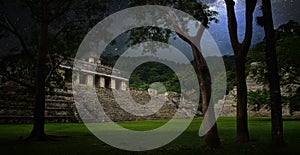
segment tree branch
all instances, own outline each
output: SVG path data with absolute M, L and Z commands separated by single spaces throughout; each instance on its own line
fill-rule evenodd
M 201 14 L 202 18 L 201 25 L 203 26 L 199 26 L 195 36 L 193 37 L 185 35 L 183 34 L 185 34 L 182 30 L 177 24 L 173 14 L 170 12 L 169 11 L 169 15 L 171 19 L 173 25 L 177 35 L 191 46 L 193 55 L 195 61 L 197 61 L 196 64 L 202 69 L 204 69 L 206 65 L 206 63 L 201 52 L 200 42 L 204 32 L 206 26 L 207 28 L 208 24 L 208 18 L 204 13 L 202 10 Z
M 15 26 L 13 24 L 5 14 L 2 14 L 3 17 L 5 21 L 5 23 L 0 23 L 0 27 L 1 27 L 10 32 L 17 37 L 17 38 L 20 42 L 21 46 L 23 47 L 23 51 L 30 57 L 32 57 L 31 53 L 30 53 L 26 44 L 25 41 L 17 30 Z
M 228 26 L 230 37 L 231 43 L 233 47 L 234 53 L 237 56 L 241 55 L 240 54 L 238 51 L 238 50 L 240 47 L 240 43 L 238 39 L 237 30 L 237 21 L 235 12 L 234 8 L 235 6 L 235 2 L 232 0 L 225 0 L 227 10 Z
M 65 62 L 65 58 L 64 57 L 55 64 L 57 65 L 54 65 L 54 60 L 51 59 L 50 55 L 48 55 L 51 63 L 51 68 L 48 74 L 45 79 L 45 82 L 49 81 L 50 78 L 53 73 L 60 65 L 64 60 Z
M 246 22 L 245 35 L 244 39 L 242 43 L 242 48 L 244 48 L 249 49 L 251 44 L 253 24 L 253 13 L 255 9 L 257 2 L 257 0 L 246 0 Z M 247 52 L 245 53 L 240 53 L 244 56 L 242 57 L 246 57 L 248 50 L 244 50 Z

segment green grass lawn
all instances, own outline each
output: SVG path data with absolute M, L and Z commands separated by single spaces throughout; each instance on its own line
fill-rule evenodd
M 59 141 L 35 142 L 31 142 L 19 140 L 20 135 L 25 138 L 27 137 L 31 131 L 32 125 L 28 124 L 14 125 L 0 125 L 0 154 L 82 154 L 167 154 L 223 154 L 241 154 L 281 154 L 300 154 L 300 120 L 289 118 L 285 118 L 284 123 L 284 134 L 287 146 L 283 148 L 272 148 L 270 144 L 271 140 L 271 136 L 270 132 L 271 128 L 270 118 L 250 118 L 249 123 L 249 129 L 251 140 L 249 143 L 241 145 L 235 144 L 235 118 L 231 117 L 224 118 L 218 118 L 218 124 L 219 132 L 223 148 L 216 150 L 205 150 L 203 137 L 199 137 L 198 134 L 199 127 L 201 123 L 201 118 L 194 119 L 192 123 L 184 133 L 166 146 L 151 151 L 143 152 L 132 152 L 120 150 L 107 145 L 96 138 L 83 124 L 67 123 L 55 123 L 46 124 L 46 133 L 50 135 L 63 136 L 57 140 Z M 157 120 L 153 121 L 145 121 L 120 123 L 121 126 L 131 129 L 140 130 L 148 130 L 157 127 L 166 123 L 166 120 Z

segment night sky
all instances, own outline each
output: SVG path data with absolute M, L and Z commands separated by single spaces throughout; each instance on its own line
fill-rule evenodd
M 221 51 L 225 55 L 231 55 L 233 54 L 230 42 L 227 25 L 227 20 L 226 9 L 224 0 L 198 0 L 210 5 L 211 9 L 219 12 L 217 18 L 219 21 L 219 23 L 211 23 L 210 27 L 208 30 L 214 38 Z M 290 19 L 300 23 L 300 10 L 299 12 L 300 4 L 299 0 L 272 0 L 273 14 L 275 28 L 281 25 L 287 23 Z M 21 10 L 14 7 L 14 6 L 17 1 L 3 0 L 9 2 L 6 8 L 4 8 L 4 11 L 7 12 L 12 19 L 15 20 L 17 26 L 21 31 L 22 33 L 26 33 L 28 30 L 25 23 L 27 23 L 30 17 Z M 240 41 L 243 37 L 245 26 L 244 16 L 245 0 L 236 0 L 236 13 L 239 26 L 238 31 Z M 254 26 L 253 30 L 254 32 L 253 36 L 252 45 L 262 41 L 264 34 L 263 28 L 257 25 L 254 18 Z M 110 6 L 111 10 L 109 14 L 117 11 L 126 7 L 128 0 L 112 0 Z M 9 48 L 9 46 L 17 43 L 12 40 L 1 40 L 0 44 L 2 47 L 0 50 L 0 55 L 4 54 Z M 186 50 L 187 45 L 178 39 L 179 40 L 171 41 L 178 46 L 179 50 Z M 261 12 L 260 8 L 261 4 L 261 0 L 258 0 L 257 7 L 254 14 L 254 17 L 261 16 Z M 120 44 L 110 49 L 116 49 L 121 48 Z
M 211 6 L 211 9 L 218 11 L 220 15 L 216 16 L 220 23 L 212 23 L 209 29 L 209 31 L 215 39 L 219 47 L 223 54 L 229 55 L 233 54 L 230 42 L 227 25 L 227 19 L 226 8 L 224 0 L 202 0 L 200 1 L 205 2 Z M 276 28 L 282 24 L 286 24 L 289 20 L 293 20 L 300 23 L 300 0 L 271 0 L 272 4 L 274 25 Z M 242 40 L 245 28 L 245 22 L 244 18 L 245 14 L 244 12 L 245 4 L 245 0 L 236 0 L 236 14 L 239 28 L 238 26 L 239 39 Z M 252 46 L 257 43 L 262 41 L 264 37 L 264 33 L 263 28 L 257 25 L 254 18 L 253 36 Z M 254 17 L 261 16 L 261 12 L 260 8 L 261 4 L 261 0 L 258 0 L 257 8 L 254 13 Z
M 217 23 L 211 22 L 210 27 L 208 30 L 215 40 L 220 50 L 223 55 L 233 55 L 233 51 L 230 42 L 229 34 L 227 26 L 227 17 L 226 8 L 224 0 L 198 0 L 209 5 L 212 10 L 218 11 L 219 15 L 218 13 L 217 19 L 220 21 Z M 274 26 L 276 28 L 281 25 L 287 23 L 290 19 L 300 23 L 300 13 L 299 9 L 300 5 L 300 0 L 271 0 L 272 3 Z M 236 0 L 236 4 L 235 8 L 238 25 L 238 35 L 240 40 L 242 40 L 244 36 L 245 28 L 245 19 L 244 21 L 245 13 L 245 0 Z M 261 6 L 261 0 L 258 0 L 257 6 L 254 13 L 253 26 L 253 33 L 252 46 L 262 41 L 264 37 L 264 32 L 263 27 L 256 24 L 256 17 L 262 15 Z M 189 45 L 180 39 L 174 40 L 170 39 L 171 44 L 177 48 L 185 54 L 188 58 L 192 60 L 192 55 L 190 50 Z M 112 53 L 116 54 L 120 51 L 123 51 L 125 47 L 119 45 L 115 45 L 109 49 Z M 121 44 L 120 41 L 125 39 L 120 39 L 119 42 Z

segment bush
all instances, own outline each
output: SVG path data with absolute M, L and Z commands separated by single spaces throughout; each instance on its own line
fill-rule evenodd
M 290 101 L 290 105 L 289 107 L 292 114 L 294 111 L 300 111 L 300 88 L 298 88 L 295 95 L 291 97 Z
M 268 106 L 269 100 L 269 96 L 267 91 L 265 90 L 258 90 L 256 91 L 249 91 L 248 94 L 248 104 L 251 105 L 255 105 L 254 109 L 251 109 L 255 111 L 261 110 L 260 109 L 262 106 L 267 104 Z
M 149 89 L 149 84 L 143 84 L 138 87 L 145 90 L 147 90 Z

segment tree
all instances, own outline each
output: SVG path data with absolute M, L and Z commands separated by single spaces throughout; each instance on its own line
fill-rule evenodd
M 277 60 L 279 71 L 278 71 L 280 78 L 280 83 L 282 86 L 292 84 L 300 84 L 300 67 L 298 57 L 300 56 L 298 43 L 300 40 L 300 28 L 299 24 L 293 21 L 289 21 L 288 23 L 280 25 L 275 31 L 276 44 L 276 48 Z M 249 64 L 253 62 L 258 62 L 259 67 L 256 67 L 255 72 L 258 82 L 267 83 L 267 78 L 265 70 L 266 66 L 266 61 L 265 63 L 266 57 L 265 51 L 266 45 L 266 38 L 263 41 L 257 44 L 249 51 L 247 63 Z M 257 21 L 259 25 L 263 26 L 263 17 L 257 17 Z
M 194 45 L 192 41 L 193 40 L 199 40 L 195 42 L 200 42 L 201 38 L 205 29 L 201 28 L 197 32 L 195 37 L 190 37 L 188 38 L 177 33 L 178 36 L 189 44 L 191 47 L 195 63 L 195 65 L 197 76 L 199 80 L 199 86 L 201 91 L 202 107 L 202 111 L 204 116 L 208 117 L 209 118 L 203 121 L 213 121 L 215 120 L 215 116 L 213 108 L 213 106 L 209 106 L 210 103 L 213 103 L 213 101 L 210 101 L 212 93 L 212 86 L 210 74 L 209 69 L 204 58 L 202 54 L 200 45 Z M 207 147 L 211 149 L 220 147 L 221 145 L 220 139 L 218 134 L 217 123 L 215 122 L 212 126 L 212 127 L 205 135 L 205 140 Z M 208 22 L 208 18 L 207 17 L 206 18 L 204 12 L 203 14 L 201 14 L 205 17 L 202 19 L 201 24 L 206 27 L 207 27 Z M 205 122 L 203 123 L 210 124 L 210 122 L 209 122 Z M 210 111 L 210 113 L 206 112 Z M 211 109 L 208 108 L 210 107 Z
M 65 1 L 55 0 L 23 0 L 15 3 L 17 5 L 23 5 L 26 9 L 26 13 L 30 14 L 34 26 L 32 40 L 27 42 L 25 34 L 19 33 L 13 22 L 11 22 L 5 12 L 1 12 L 1 21 L 0 25 L 3 31 L 9 32 L 11 34 L 20 42 L 21 47 L 17 54 L 24 53 L 27 55 L 32 54 L 31 61 L 37 61 L 36 65 L 32 65 L 35 70 L 35 74 L 33 90 L 35 94 L 34 113 L 34 125 L 31 133 L 28 139 L 31 140 L 46 140 L 50 138 L 44 133 L 45 116 L 45 88 L 55 72 L 61 61 L 56 61 L 55 52 L 64 55 L 69 55 L 75 51 L 79 42 L 83 36 L 95 22 L 99 20 L 99 18 L 103 18 L 103 11 L 105 11 L 103 6 L 99 5 L 99 1 L 81 1 L 69 0 Z M 16 81 L 21 84 L 26 85 L 26 82 L 18 79 Z M 34 32 L 38 29 L 38 37 L 34 37 Z M 8 81 L 13 77 L 7 77 Z M 32 74 L 28 74 L 27 76 L 32 76 Z M 38 47 L 34 46 L 38 43 Z
M 248 123 L 247 108 L 247 92 L 245 68 L 246 59 L 251 43 L 252 36 L 253 18 L 253 13 L 256 6 L 257 0 L 245 0 L 246 5 L 245 12 L 246 23 L 245 36 L 242 42 L 239 42 L 237 31 L 238 26 L 235 13 L 235 0 L 225 0 L 227 10 L 228 26 L 231 43 L 234 53 L 236 65 L 236 74 L 237 96 L 237 143 L 244 143 L 249 141 Z
M 266 45 L 265 53 L 266 53 L 267 76 L 269 82 L 270 100 L 271 104 L 272 136 L 272 142 L 273 146 L 283 146 L 284 144 L 283 132 L 282 111 L 281 93 L 280 88 L 280 79 L 278 74 L 278 70 L 276 48 L 276 40 L 274 30 L 272 13 L 271 2 L 270 0 L 262 0 L 263 20 L 263 24 L 265 33 Z
M 276 50 L 278 70 L 279 75 L 280 79 L 280 83 L 281 87 L 288 87 L 291 85 L 300 85 L 300 66 L 298 58 L 300 56 L 298 43 L 300 40 L 300 28 L 299 24 L 293 21 L 289 21 L 288 23 L 280 25 L 275 31 L 276 45 Z M 255 62 L 258 66 L 254 70 L 250 70 L 251 72 L 253 71 L 256 76 L 256 81 L 263 84 L 269 84 L 268 79 L 266 67 L 266 51 L 265 53 L 266 45 L 266 37 L 263 41 L 255 45 L 250 51 L 248 55 L 248 64 Z M 298 91 L 294 88 L 287 91 L 288 96 L 282 96 L 282 102 L 288 102 L 291 114 L 295 111 L 299 111 L 298 104 L 297 96 L 299 95 Z M 264 26 L 263 17 L 258 17 L 257 19 L 258 25 Z
M 213 109 L 208 109 L 209 106 L 210 100 L 212 88 L 211 87 L 211 79 L 208 67 L 202 54 L 201 53 L 201 49 L 200 45 L 194 45 L 193 41 L 199 43 L 202 37 L 204 31 L 204 27 L 208 27 L 209 21 L 217 21 L 215 17 L 217 12 L 209 10 L 207 5 L 203 4 L 200 2 L 194 0 L 190 0 L 184 1 L 180 0 L 178 1 L 174 1 L 170 2 L 166 1 L 134 1 L 133 4 L 136 5 L 143 5 L 147 4 L 154 5 L 161 5 L 170 6 L 183 11 L 192 15 L 198 20 L 200 20 L 202 25 L 205 26 L 198 29 L 195 37 L 189 37 L 181 35 L 184 34 L 177 24 L 176 17 L 172 18 L 172 15 L 170 15 L 173 21 L 174 28 L 176 31 L 176 35 L 189 44 L 192 50 L 193 55 L 195 64 L 195 68 L 198 78 L 200 82 L 199 87 L 201 91 L 202 105 L 202 110 L 204 115 L 207 114 L 207 111 L 213 112 Z M 219 137 L 216 123 L 214 123 L 211 129 L 206 133 L 205 137 L 205 141 L 208 148 L 216 148 L 220 147 L 221 143 Z M 210 117 L 206 120 L 215 120 L 215 117 L 213 113 L 211 113 L 206 117 Z M 163 40 L 167 40 L 171 36 L 167 34 L 168 35 L 161 35 Z M 135 31 L 135 35 L 140 36 L 143 34 L 137 35 Z M 211 122 L 203 122 L 208 124 Z M 167 15 L 170 12 L 166 12 Z M 166 31 L 170 34 L 171 32 Z M 154 32 L 160 32 L 159 31 Z M 156 29 L 158 28 L 153 28 Z
M 49 25 L 60 18 L 68 13 L 68 11 L 85 8 L 88 15 L 92 9 L 88 8 L 92 6 L 91 1 L 76 2 L 72 0 L 66 1 L 53 0 L 51 1 L 44 0 L 40 0 L 36 2 L 29 1 L 25 1 L 34 17 L 37 19 L 40 28 L 39 41 L 38 57 L 37 62 L 35 84 L 35 98 L 34 121 L 34 126 L 32 131 L 28 139 L 39 140 L 43 140 L 48 139 L 44 131 L 45 117 L 45 80 L 46 76 L 44 71 L 46 63 L 46 58 L 48 51 L 48 43 Z M 97 10 L 101 12 L 103 10 Z M 93 6 L 94 7 L 98 5 Z

